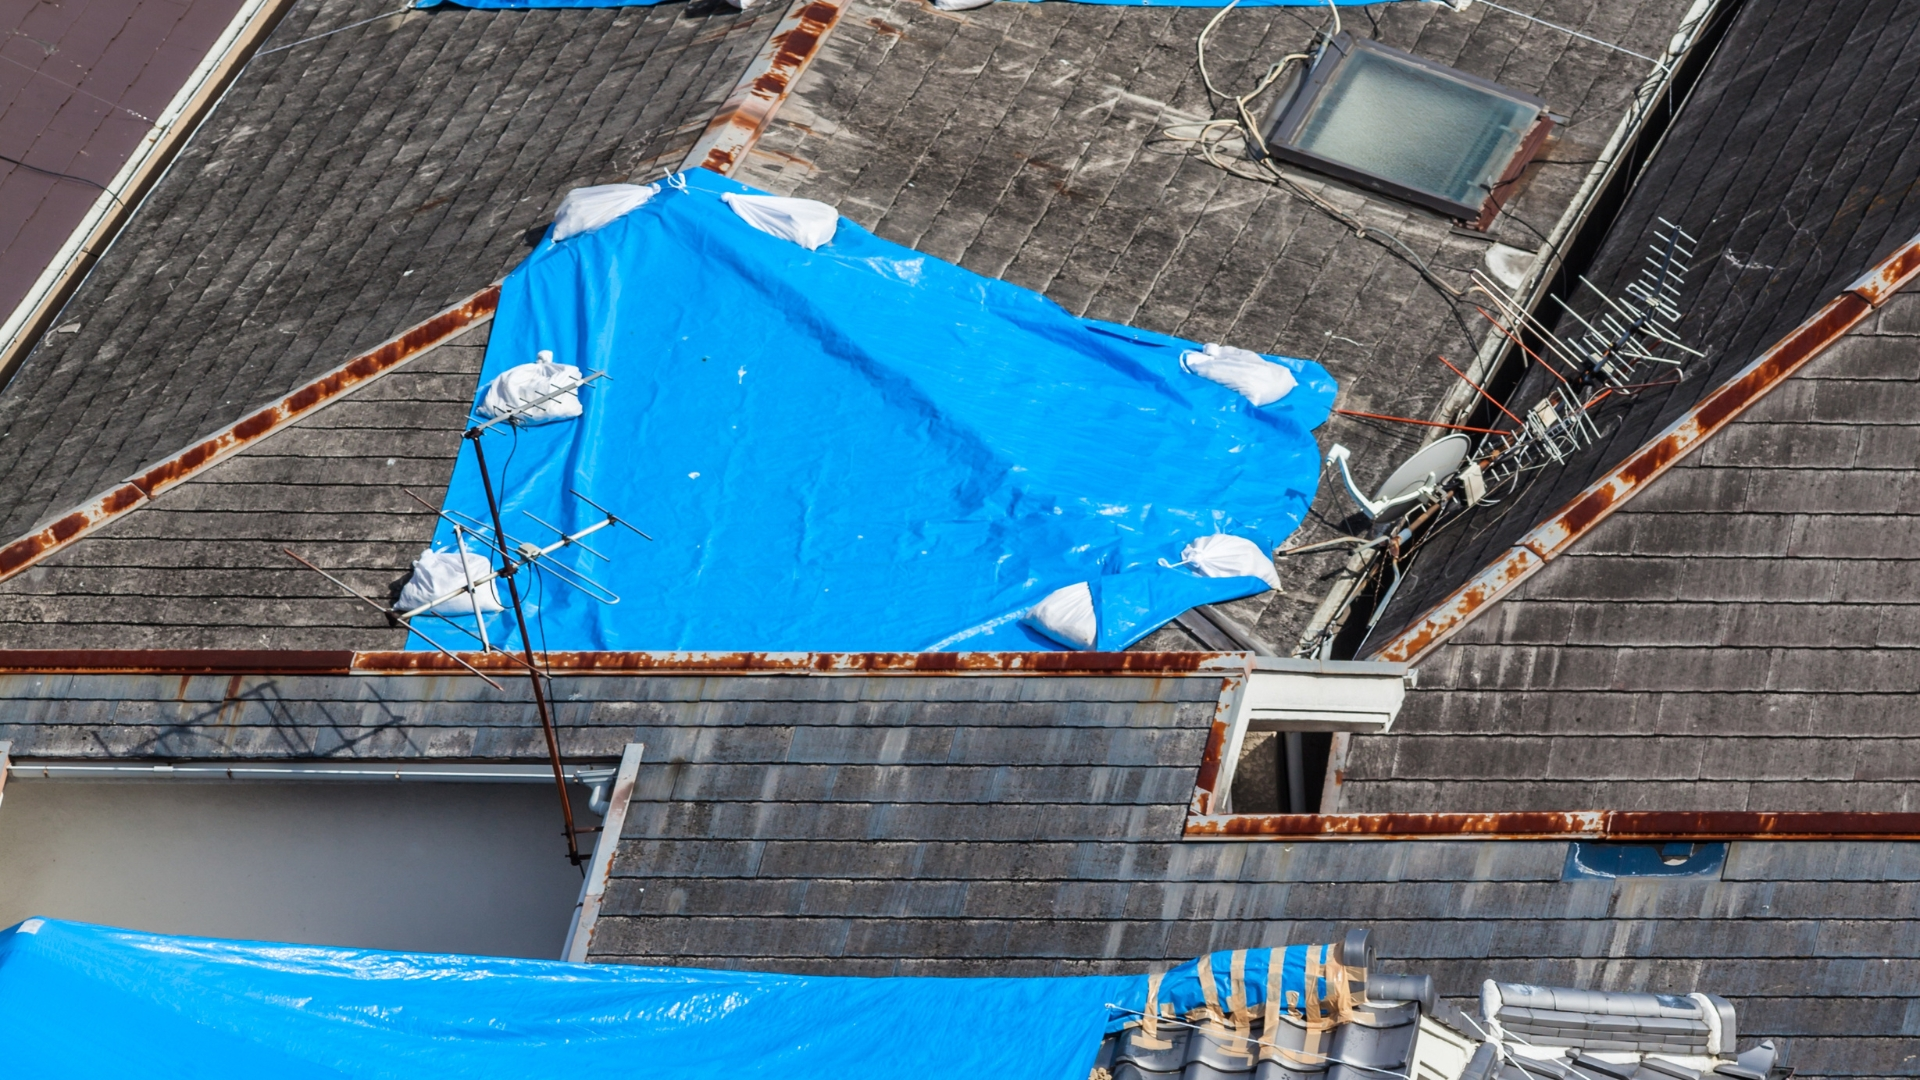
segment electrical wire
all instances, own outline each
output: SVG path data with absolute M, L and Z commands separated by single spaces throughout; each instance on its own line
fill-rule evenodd
M 37 166 L 20 159 L 0 153 L 1 161 L 38 173 L 56 178 L 79 182 L 93 187 L 105 193 L 117 203 L 121 203 L 119 197 L 107 186 L 83 176 L 62 172 Z
M 265 56 L 291 49 L 300 45 L 319 40 L 344 31 L 397 15 L 403 15 L 415 9 L 410 5 L 405 7 L 374 16 L 280 46 L 261 51 L 255 56 Z
M 1286 188 L 1353 232 L 1358 238 L 1379 243 L 1414 268 L 1428 284 L 1452 301 L 1462 298 L 1465 292 L 1442 280 L 1420 255 L 1390 230 L 1371 227 L 1344 211 L 1294 178 L 1275 161 L 1248 105 L 1281 78 L 1293 63 L 1314 61 L 1319 53 L 1290 53 L 1274 63 L 1246 94 L 1232 95 L 1220 90 L 1212 80 L 1205 53 L 1207 40 L 1228 13 L 1238 6 L 1242 0 L 1233 0 L 1212 17 L 1196 39 L 1196 61 L 1210 101 L 1216 97 L 1231 102 L 1237 116 L 1202 122 L 1171 125 L 1161 131 L 1162 139 L 1197 146 L 1207 163 L 1241 178 Z M 1327 0 L 1331 16 L 1329 25 L 1317 33 L 1322 45 L 1342 33 L 1340 14 L 1335 0 Z M 1252 171 L 1219 155 L 1237 133 L 1242 157 L 1251 157 Z M 1470 341 L 1474 338 L 1457 311 L 1453 314 Z M 1245 154 L 1249 146 L 1258 154 Z
M 1666 66 L 1665 62 L 1634 51 L 1614 43 L 1501 5 L 1490 0 L 1478 0 L 1487 7 L 1537 23 L 1575 38 L 1587 41 L 1646 61 L 1663 70 Z

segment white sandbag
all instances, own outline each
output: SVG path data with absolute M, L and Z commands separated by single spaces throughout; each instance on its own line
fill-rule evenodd
M 1088 583 L 1080 582 L 1054 591 L 1028 611 L 1024 619 L 1030 626 L 1051 638 L 1074 649 L 1091 650 L 1097 639 L 1097 620 Z
M 740 218 L 761 231 L 813 250 L 831 241 L 837 228 L 838 215 L 832 206 L 813 200 L 761 195 L 744 195 L 728 192 L 721 196 Z
M 1182 563 L 1205 577 L 1214 578 L 1248 576 L 1260 578 L 1272 589 L 1278 590 L 1280 585 L 1272 559 L 1258 544 L 1245 538 L 1226 534 L 1212 534 L 1192 540 L 1182 551 Z
M 557 243 L 575 235 L 596 230 L 641 206 L 660 191 L 659 185 L 609 184 L 574 189 L 566 194 L 556 213 L 550 238 Z
M 1202 352 L 1187 351 L 1183 354 L 1181 364 L 1186 370 L 1232 389 L 1246 397 L 1254 406 L 1263 406 L 1284 398 L 1298 383 L 1292 371 L 1251 351 L 1231 346 L 1207 343 Z
M 494 581 L 480 581 L 493 570 L 485 556 L 471 552 L 466 553 L 464 572 L 461 552 L 427 550 L 413 562 L 412 575 L 403 587 L 396 605 L 398 612 L 409 612 L 457 589 L 464 589 L 470 580 L 478 583 L 471 594 L 463 592 L 441 601 L 428 609 L 432 613 L 455 616 L 473 614 L 475 597 L 482 613 L 503 611 Z
M 986 6 L 995 0 L 933 0 L 933 6 L 939 10 L 948 11 L 959 11 L 970 10 Z
M 512 422 L 531 425 L 579 417 L 583 411 L 578 396 L 578 387 L 583 383 L 580 369 L 573 365 L 553 363 L 551 351 L 541 350 L 535 363 L 519 365 L 505 371 L 490 383 L 478 412 L 491 420 L 515 412 Z

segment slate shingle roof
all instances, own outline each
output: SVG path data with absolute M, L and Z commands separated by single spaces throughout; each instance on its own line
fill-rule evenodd
M 1077 314 L 1321 361 L 1340 380 L 1342 408 L 1418 418 L 1429 417 L 1453 380 L 1433 355 L 1471 356 L 1484 329 L 1457 321 L 1442 296 L 1381 244 L 1363 241 L 1294 195 L 1257 182 L 1232 178 L 1157 136 L 1164 127 L 1214 115 L 1194 61 L 1193 43 L 1213 11 L 1072 4 L 1002 4 L 954 15 L 909 0 L 857 0 L 735 177 L 768 190 L 822 200 L 888 239 L 1045 293 Z M 1622 117 L 1650 65 L 1482 5 L 1461 13 L 1433 3 L 1393 3 L 1342 11 L 1347 28 L 1544 98 L 1566 121 L 1517 189 L 1491 237 L 1526 250 L 1539 248 Z M 1234 11 L 1209 42 L 1209 70 L 1220 88 L 1249 86 L 1275 58 L 1303 47 L 1327 19 L 1319 9 L 1275 7 Z M 1480 263 L 1489 241 L 1455 231 L 1440 217 L 1338 184 L 1325 195 L 1373 226 L 1394 231 L 1443 276 L 1459 285 Z M 1663 52 L 1688 5 L 1657 0 L 1517 6 L 1648 55 Z M 1284 561 L 1283 599 L 1268 594 L 1230 607 L 1271 641 L 1290 649 L 1344 554 Z M 1319 436 L 1354 448 L 1362 474 L 1373 481 L 1423 441 L 1426 429 L 1335 417 Z M 1300 543 L 1326 538 L 1352 511 L 1343 493 L 1324 484 Z M 1169 628 L 1140 647 L 1194 647 L 1182 632 Z
M 1809 3 L 1792 0 L 1748 0 L 1629 197 L 1588 273 L 1597 285 L 1617 295 L 1638 271 L 1658 217 L 1677 222 L 1700 240 L 1679 326 L 1686 342 L 1710 354 L 1679 387 L 1646 392 L 1628 408 L 1604 405 L 1594 412 L 1609 435 L 1563 469 L 1548 471 L 1516 497 L 1478 511 L 1429 542 L 1368 642 L 1373 648 L 1483 568 L 1521 535 L 1689 408 L 1899 246 L 1920 233 L 1920 199 L 1912 180 L 1920 171 L 1920 110 L 1911 91 L 1920 79 L 1920 8 L 1893 0 Z M 1530 403 L 1545 394 L 1550 377 L 1535 368 L 1520 385 L 1516 400 Z M 1575 305 L 1589 316 L 1597 302 L 1587 296 Z M 1806 509 L 1820 505 L 1810 490 Z
M 81 332 L 47 338 L 0 397 L 0 538 L 10 538 L 485 285 L 517 262 L 565 189 L 675 168 L 777 17 L 744 16 L 704 0 L 695 5 L 591 11 L 470 12 L 444 6 L 352 29 L 255 60 L 69 308 Z M 1413 269 L 1287 194 L 1222 174 L 1157 139 L 1162 126 L 1208 112 L 1191 53 L 1206 11 L 1012 3 L 954 15 L 911 2 L 853 4 L 739 175 L 751 184 L 823 199 L 888 237 L 1038 289 L 1085 314 L 1319 358 L 1345 382 L 1345 407 L 1423 417 L 1448 386 L 1432 351 L 1470 353 L 1475 346 Z M 355 472 L 330 451 L 275 488 L 199 490 L 170 503 L 219 509 L 221 497 L 316 499 L 301 512 L 250 521 L 242 532 L 177 517 L 114 526 L 116 538 L 184 538 L 174 551 L 87 539 L 31 581 L 0 582 L 0 595 L 28 597 L 0 630 L 4 645 L 46 644 L 45 623 L 66 620 L 87 644 L 141 646 L 175 629 L 206 645 L 290 646 L 318 641 L 327 626 L 380 636 L 279 571 L 278 541 L 355 546 L 370 588 L 406 573 L 410 543 L 350 516 L 331 539 L 314 531 L 358 483 L 384 515 L 411 511 L 380 470 Z M 1518 191 L 1494 236 L 1525 247 L 1560 214 L 1645 72 L 1606 50 L 1497 11 L 1405 3 L 1344 12 L 1391 42 L 1543 95 L 1568 121 Z M 1239 84 L 1323 23 L 1319 12 L 1273 7 L 1231 15 L 1212 44 L 1216 79 Z M 1487 245 L 1421 210 L 1329 185 L 1326 196 L 1405 239 L 1442 272 L 1462 281 Z M 1547 14 L 1645 52 L 1662 48 L 1686 5 L 1680 0 L 1635 0 Z M 1242 602 L 1237 616 L 1285 647 L 1315 602 L 1339 554 L 1287 564 L 1287 603 Z M 346 456 L 384 462 L 390 445 L 422 443 L 422 426 L 459 423 L 445 406 L 385 404 L 393 431 L 363 430 L 368 443 Z M 383 11 L 372 3 L 300 0 L 266 47 L 276 48 Z M 1326 433 L 1361 450 L 1363 471 L 1417 444 L 1422 429 L 1340 419 Z M 204 574 L 198 543 L 220 537 L 254 544 L 238 563 L 258 573 Z M 117 629 L 100 597 L 131 587 L 140 600 Z M 1315 513 L 1335 521 L 1349 513 L 1336 492 L 1324 490 Z M 1196 647 L 1181 630 L 1167 629 L 1145 647 Z M 288 471 L 307 450 L 259 448 Z M 312 599 L 311 615 L 289 616 L 294 599 Z
M 1920 1011 L 1920 843 L 1734 842 L 1717 876 L 1564 880 L 1567 841 L 1223 841 L 1182 839 L 1181 830 L 1221 682 L 1204 676 L 560 676 L 554 681 L 565 754 L 612 760 L 629 740 L 647 745 L 590 959 L 843 974 L 1044 975 L 1131 971 L 1220 949 L 1338 940 L 1355 925 L 1373 930 L 1382 969 L 1432 974 L 1443 997 L 1469 1012 L 1483 979 L 1608 990 L 1721 993 L 1737 1005 L 1742 1042 L 1775 1037 L 1803 1077 L 1916 1076 L 1911 1017 Z M 438 759 L 543 762 L 545 745 L 522 683 L 498 694 L 468 676 L 196 676 L 0 675 L 0 733 L 21 757 Z
M 747 15 L 715 1 L 640 8 L 552 11 L 469 11 L 447 6 L 385 19 L 280 51 L 268 51 L 393 9 L 376 0 L 298 0 L 91 275 L 62 316 L 82 329 L 44 338 L 0 397 L 0 536 L 13 538 L 47 515 L 60 512 L 473 293 L 503 275 L 530 249 L 526 231 L 543 224 L 566 189 L 676 168 L 779 16 L 763 7 Z
M 1420 690 L 1410 694 L 1390 737 L 1356 736 L 1339 807 L 1344 810 L 1684 809 L 1902 811 L 1920 809 L 1920 769 L 1911 722 L 1920 631 L 1920 555 L 1912 541 L 1920 500 L 1913 469 L 1920 442 L 1920 293 L 1909 289 L 1884 307 L 1421 662 Z

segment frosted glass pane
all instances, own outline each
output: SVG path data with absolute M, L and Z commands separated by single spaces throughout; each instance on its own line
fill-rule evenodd
M 1492 94 L 1432 71 L 1364 49 L 1351 52 L 1320 96 L 1294 143 L 1299 149 L 1405 186 L 1469 205 L 1479 205 L 1510 160 L 1538 113 L 1532 106 Z

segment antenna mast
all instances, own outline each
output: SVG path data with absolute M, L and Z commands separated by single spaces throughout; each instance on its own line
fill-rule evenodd
M 578 843 L 582 830 L 575 822 L 552 709 L 544 683 L 546 673 L 535 657 L 517 577 L 521 568 L 544 567 L 601 603 L 618 603 L 619 596 L 552 557 L 562 549 L 576 546 L 603 560 L 607 557 L 582 543 L 584 537 L 613 525 L 625 526 L 648 540 L 652 538 L 574 490 L 569 493 L 602 514 L 601 520 L 570 533 L 523 511 L 538 524 L 559 534 L 559 539 L 544 546 L 513 538 L 504 528 L 499 494 L 493 485 L 482 442 L 483 436 L 500 424 L 521 424 L 534 409 L 608 376 L 599 370 L 490 418 L 472 417 L 461 439 L 472 446 L 490 516 L 491 528 L 455 511 L 437 509 L 410 491 L 406 493 L 452 526 L 464 582 L 405 610 L 376 602 L 288 548 L 284 553 L 418 636 L 430 646 L 498 690 L 503 686 L 460 655 L 435 642 L 414 622 L 422 616 L 437 618 L 479 642 L 482 654 L 497 653 L 526 669 L 560 800 L 569 861 L 578 868 L 587 860 Z M 488 639 L 481 588 L 503 580 L 520 641 L 519 656 Z M 498 552 L 500 565 L 477 577 L 467 563 L 469 536 Z M 440 607 L 466 596 L 476 625 L 472 632 L 448 618 Z M 487 610 L 500 610 L 496 598 L 487 602 Z

